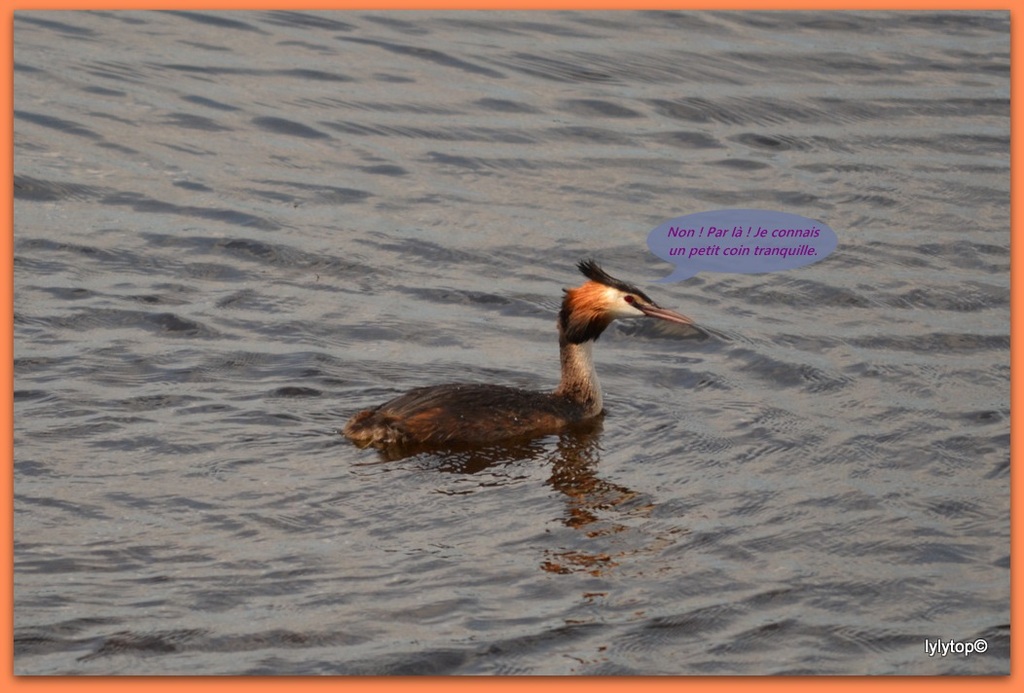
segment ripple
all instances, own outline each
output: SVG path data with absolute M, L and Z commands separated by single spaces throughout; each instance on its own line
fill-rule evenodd
M 263 130 L 274 133 L 309 139 L 330 139 L 330 135 L 300 123 L 286 119 L 277 117 L 258 117 L 252 119 L 253 124 Z
M 410 57 L 444 67 L 452 68 L 472 74 L 492 78 L 501 79 L 505 76 L 500 72 L 461 59 L 439 50 L 404 44 L 400 44 L 374 39 L 348 37 L 344 36 L 337 39 L 342 41 L 360 43 L 381 48 L 395 54 Z
M 95 140 L 103 139 L 100 135 L 92 130 L 75 122 L 40 113 L 36 113 L 15 109 L 14 114 L 15 122 L 23 121 L 47 128 L 57 130 L 64 133 Z

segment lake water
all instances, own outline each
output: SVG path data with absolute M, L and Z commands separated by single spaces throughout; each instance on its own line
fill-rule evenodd
M 1009 662 L 1009 13 L 914 13 L 268 12 L 18 12 L 15 16 L 15 674 L 566 674 L 1008 674 Z M 352 414 L 412 387 L 458 380 L 550 389 L 559 379 L 554 321 L 563 288 L 580 283 L 574 264 L 587 256 L 708 329 L 703 336 L 645 322 L 615 322 L 594 348 L 608 412 L 598 431 L 458 454 L 425 453 L 393 461 L 353 446 L 336 432 Z M 647 232 L 674 216 L 722 208 L 759 208 L 803 215 L 836 229 L 839 249 L 816 265 L 770 274 L 705 273 L 679 283 L 654 284 L 672 269 L 646 249 Z M 927 652 L 938 641 L 987 646 L 969 656 Z

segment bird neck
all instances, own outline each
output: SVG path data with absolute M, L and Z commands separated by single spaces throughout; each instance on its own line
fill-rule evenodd
M 589 417 L 598 415 L 603 410 L 603 399 L 592 356 L 592 340 L 576 343 L 569 342 L 562 334 L 560 336 L 561 381 L 554 394 L 568 399 L 580 405 L 584 411 L 584 416 Z

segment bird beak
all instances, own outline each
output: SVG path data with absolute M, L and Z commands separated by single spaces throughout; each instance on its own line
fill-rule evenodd
M 688 317 L 671 310 L 649 305 L 636 305 L 635 307 L 642 311 L 646 316 L 658 318 L 674 323 L 686 325 L 691 325 L 695 322 Z

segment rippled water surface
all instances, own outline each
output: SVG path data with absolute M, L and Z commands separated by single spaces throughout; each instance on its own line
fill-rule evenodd
M 17 674 L 1006 674 L 1009 669 L 1009 25 L 1007 13 L 366 13 L 18 12 L 15 19 L 15 665 Z M 707 328 L 703 337 L 644 322 L 615 323 L 595 347 L 608 412 L 600 430 L 516 446 L 385 460 L 336 434 L 351 414 L 414 386 L 457 380 L 551 388 L 559 377 L 554 322 L 562 287 L 578 284 L 575 262 L 589 256 Z M 645 248 L 647 231 L 673 216 L 726 207 L 774 209 L 822 220 L 840 235 L 836 253 L 802 269 L 759 275 L 703 274 L 681 283 L 653 285 L 671 269 Z M 929 640 L 985 641 L 984 655 L 928 656 Z

